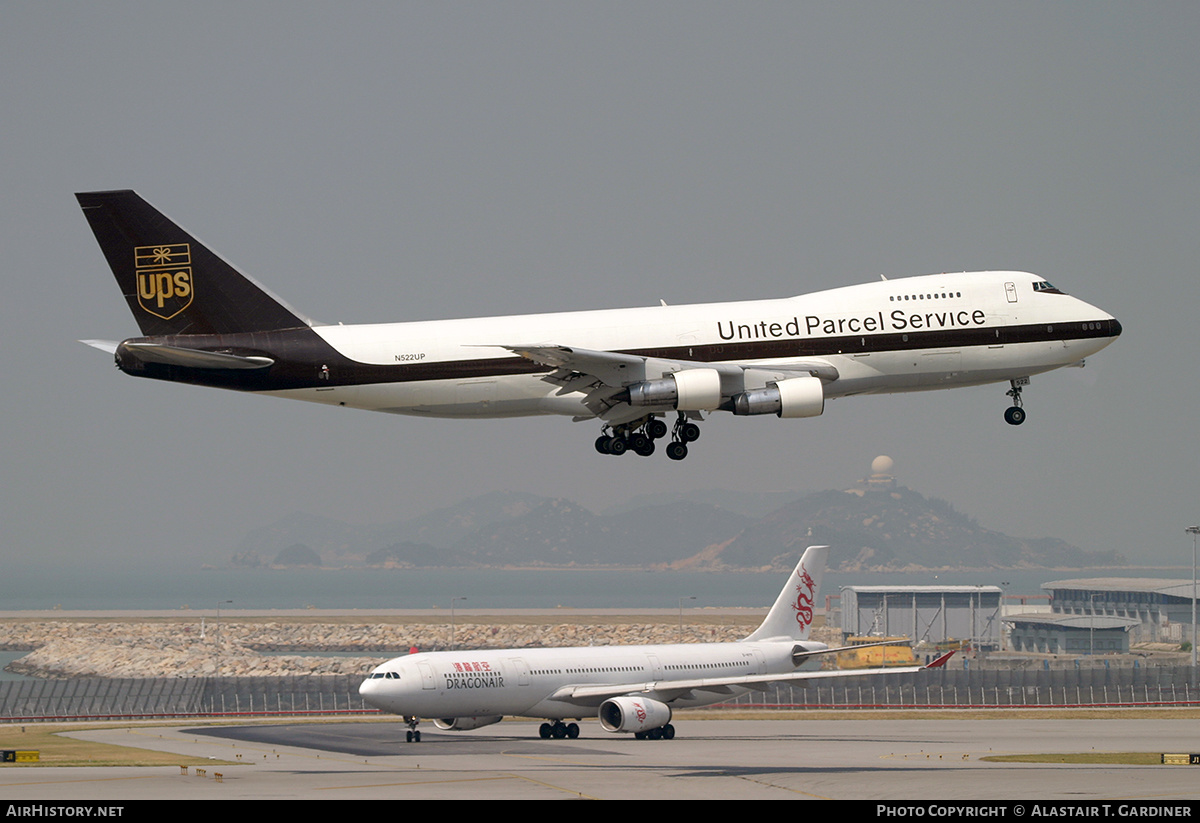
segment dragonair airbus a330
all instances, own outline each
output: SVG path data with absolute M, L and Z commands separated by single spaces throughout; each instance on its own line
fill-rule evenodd
M 652 454 L 657 440 L 673 434 L 665 450 L 670 459 L 683 460 L 705 414 L 714 412 L 799 418 L 821 415 L 827 398 L 1010 382 L 1007 422 L 1023 423 L 1022 390 L 1032 375 L 1082 363 L 1122 333 L 1115 317 L 1061 291 L 1039 276 L 1014 271 L 915 276 L 839 288 L 784 299 L 366 325 L 326 325 L 304 317 L 235 269 L 132 191 L 78 193 L 79 202 L 144 336 L 118 341 L 83 341 L 114 354 L 118 367 L 127 374 L 391 413 L 443 417 L 495 417 L 559 415 L 602 423 L 595 449 L 604 454 Z
M 941 656 L 927 667 L 833 671 L 818 671 L 820 657 L 840 650 L 808 639 L 829 548 L 817 545 L 807 549 L 760 626 L 742 641 L 721 643 L 491 650 L 415 653 L 380 664 L 360 686 L 362 699 L 376 708 L 403 716 L 409 725 L 408 742 L 420 742 L 419 718 L 433 718 L 438 729 L 466 731 L 499 722 L 505 715 L 546 719 L 540 730 L 541 738 L 577 738 L 580 727 L 573 721 L 596 715 L 605 731 L 633 733 L 640 738 L 673 738 L 672 711 L 723 702 L 772 683 L 852 675 L 889 675 L 942 666 L 952 653 Z

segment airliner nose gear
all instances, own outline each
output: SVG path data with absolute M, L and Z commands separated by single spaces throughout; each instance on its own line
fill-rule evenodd
M 1005 411 L 1005 420 L 1011 425 L 1019 425 L 1024 422 L 1027 413 L 1023 410 L 1022 391 L 1023 387 L 1029 383 L 1029 377 L 1023 377 L 1014 379 L 1010 381 L 1011 389 L 1005 394 L 1013 399 L 1013 405 Z

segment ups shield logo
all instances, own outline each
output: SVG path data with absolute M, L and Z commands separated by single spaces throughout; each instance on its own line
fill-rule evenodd
M 162 319 L 170 319 L 186 309 L 191 304 L 194 294 L 189 244 L 179 244 L 135 247 L 135 274 L 138 302 L 142 309 Z

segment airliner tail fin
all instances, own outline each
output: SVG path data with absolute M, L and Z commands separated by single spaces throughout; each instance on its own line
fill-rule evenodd
M 793 573 L 789 578 L 763 622 L 746 640 L 788 639 L 807 640 L 813 620 L 816 602 L 828 555 L 829 546 L 811 546 L 806 549 Z
M 77 198 L 144 336 L 211 334 L 269 331 L 313 325 L 236 269 L 131 190 L 78 193 Z

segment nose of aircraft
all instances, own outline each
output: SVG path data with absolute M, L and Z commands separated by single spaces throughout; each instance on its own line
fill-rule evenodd
M 368 705 L 377 709 L 386 710 L 386 688 L 387 680 L 383 678 L 374 678 L 368 677 L 359 685 L 359 693 L 364 702 Z

